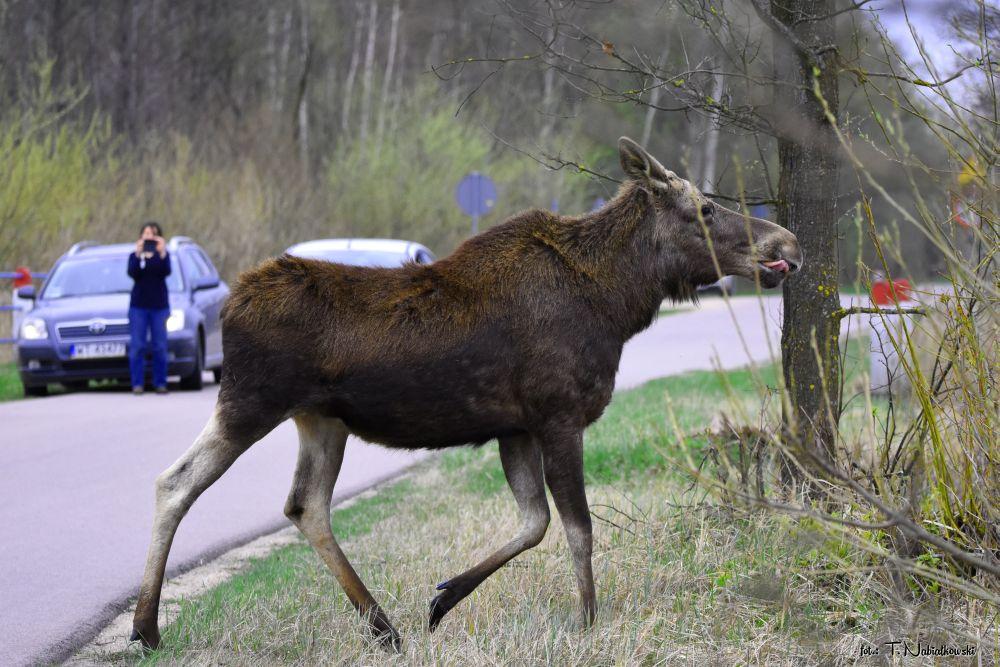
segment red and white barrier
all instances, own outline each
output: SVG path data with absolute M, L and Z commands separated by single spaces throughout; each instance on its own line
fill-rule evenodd
M 873 393 L 887 393 L 891 390 L 895 392 L 906 386 L 906 376 L 901 367 L 897 349 L 903 344 L 902 339 L 908 315 L 888 314 L 872 314 L 870 318 L 870 388 Z M 871 288 L 871 306 L 886 310 L 890 310 L 898 306 L 909 307 L 916 303 L 912 297 L 912 287 L 908 279 L 890 281 L 885 280 L 873 282 Z

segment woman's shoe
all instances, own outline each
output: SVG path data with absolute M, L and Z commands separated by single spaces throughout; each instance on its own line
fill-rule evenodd
M 160 386 L 155 388 L 155 393 L 157 394 L 164 395 L 168 394 L 168 390 L 166 386 Z
M 132 392 L 133 394 L 138 396 L 143 394 L 144 390 L 142 386 L 133 386 L 132 388 Z

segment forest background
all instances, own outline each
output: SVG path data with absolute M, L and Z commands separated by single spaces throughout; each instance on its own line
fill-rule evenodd
M 481 225 L 489 226 L 526 207 L 556 208 L 565 213 L 583 213 L 614 193 L 616 184 L 593 173 L 618 178 L 616 137 L 632 135 L 669 167 L 711 192 L 764 205 L 775 198 L 778 142 L 711 112 L 712 95 L 724 102 L 742 82 L 715 74 L 712 37 L 683 6 L 655 0 L 559 3 L 561 12 L 611 45 L 619 43 L 653 58 L 664 70 L 689 72 L 688 78 L 654 86 L 635 80 L 636 96 L 606 95 L 584 87 L 546 59 L 518 12 L 545 10 L 541 2 L 361 0 L 357 2 L 230 0 L 47 1 L 0 0 L 0 269 L 23 265 L 43 271 L 75 241 L 131 241 L 141 220 L 161 220 L 169 235 L 189 234 L 208 249 L 226 279 L 299 240 L 343 236 L 401 237 L 422 242 L 443 256 L 470 234 L 470 222 L 455 206 L 453 188 L 464 174 L 478 169 L 499 185 L 499 203 Z M 895 233 L 896 216 L 876 198 L 872 202 L 878 227 L 897 237 L 913 280 L 931 279 L 942 265 L 933 244 L 921 235 Z M 861 235 L 853 174 L 843 169 L 840 200 L 842 280 L 852 281 Z M 845 78 L 841 97 L 846 120 L 872 116 L 872 102 Z M 891 194 L 909 195 L 912 183 L 888 161 L 873 166 Z M 931 5 L 922 11 L 945 37 L 954 5 Z M 879 41 L 872 25 L 853 15 L 846 39 Z M 931 134 L 915 122 L 908 135 L 911 143 Z M 766 108 L 771 93 L 763 86 L 753 104 Z M 632 85 L 623 74 L 615 89 L 619 93 Z M 948 207 L 944 193 L 929 204 Z

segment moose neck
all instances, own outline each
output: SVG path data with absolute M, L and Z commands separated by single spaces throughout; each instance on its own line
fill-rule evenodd
M 606 316 L 612 333 L 624 342 L 650 325 L 654 319 L 664 298 L 668 297 L 677 301 L 690 299 L 694 291 L 685 279 L 680 267 L 672 268 L 660 261 L 656 236 L 656 213 L 648 194 L 635 184 L 625 183 L 611 202 L 596 212 L 574 219 L 567 227 L 566 246 L 590 272 L 589 297 L 601 314 Z

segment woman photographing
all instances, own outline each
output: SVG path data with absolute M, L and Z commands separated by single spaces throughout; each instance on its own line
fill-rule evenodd
M 142 225 L 141 234 L 134 252 L 129 255 L 128 275 L 135 281 L 131 292 L 129 312 L 130 343 L 129 354 L 131 386 L 134 394 L 142 394 L 145 383 L 145 359 L 147 350 L 151 351 L 153 384 L 157 394 L 167 394 L 167 336 L 166 323 L 170 313 L 166 278 L 171 274 L 171 263 L 160 225 L 155 222 L 147 222 Z

